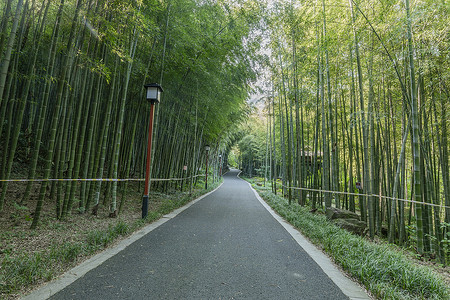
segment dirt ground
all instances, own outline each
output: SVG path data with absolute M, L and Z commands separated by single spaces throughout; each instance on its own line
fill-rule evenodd
M 85 241 L 89 232 L 105 229 L 121 221 L 127 224 L 132 224 L 141 218 L 142 193 L 138 184 L 129 184 L 123 209 L 117 218 L 110 218 L 108 204 L 99 206 L 97 217 L 90 212 L 80 214 L 77 209 L 79 204 L 75 203 L 71 215 L 64 221 L 56 220 L 55 201 L 46 200 L 43 207 L 38 228 L 34 230 L 30 230 L 33 214 L 36 206 L 39 184 L 34 185 L 31 198 L 27 205 L 17 205 L 22 197 L 25 184 L 16 183 L 9 185 L 7 195 L 5 208 L 0 214 L 0 266 L 6 254 L 10 257 L 19 255 L 45 252 L 50 246 L 70 242 L 78 242 Z M 166 201 L 178 198 L 183 194 L 176 192 L 172 192 L 167 195 L 158 193 L 150 193 L 149 211 L 153 211 Z M 39 281 L 33 286 L 24 288 L 14 295 L 0 295 L 0 299 L 16 299 L 25 293 L 42 285 L 45 281 Z M 55 275 L 62 274 L 74 265 L 70 264 L 63 269 L 57 270 Z M 79 264 L 91 256 L 77 258 L 76 264 Z M 118 203 L 122 196 L 118 191 Z M 0 275 L 0 285 L 2 279 Z
M 40 223 L 37 229 L 31 230 L 30 228 L 37 200 L 38 186 L 34 187 L 33 195 L 27 205 L 19 206 L 13 202 L 21 200 L 22 190 L 12 187 L 7 188 L 10 195 L 7 199 L 4 211 L 0 215 L 0 236 L 2 237 L 0 247 L 0 254 L 7 253 L 11 255 L 25 251 L 29 251 L 38 252 L 45 249 L 56 241 L 74 241 L 82 239 L 85 233 L 95 229 L 107 228 L 118 220 L 133 221 L 139 218 L 141 214 L 140 207 L 140 202 L 135 200 L 140 196 L 133 187 L 129 191 L 125 206 L 118 219 L 107 217 L 109 213 L 107 206 L 100 205 L 97 217 L 88 212 L 83 214 L 78 213 L 75 205 L 71 215 L 64 221 L 60 221 L 56 219 L 55 204 L 48 201 L 44 203 L 40 219 Z M 151 201 L 151 208 L 157 205 L 162 199 L 157 199 L 157 202 Z

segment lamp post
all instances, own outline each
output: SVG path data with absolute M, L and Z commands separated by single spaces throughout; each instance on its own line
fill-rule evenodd
M 222 156 L 220 153 L 219 158 L 219 179 L 220 181 L 220 177 L 222 176 L 222 167 L 223 165 L 222 160 Z
M 149 132 L 148 136 L 147 155 L 146 169 L 145 180 L 145 186 L 143 199 L 142 204 L 142 219 L 146 218 L 148 213 L 149 185 L 150 172 L 151 158 L 152 136 L 153 128 L 154 106 L 155 103 L 159 103 L 161 94 L 163 91 L 162 87 L 156 83 L 149 84 L 145 84 L 144 86 L 146 89 L 146 98 L 151 104 L 150 111 Z
M 208 145 L 205 146 L 206 158 L 206 168 L 205 185 L 205 189 L 207 189 L 208 183 L 208 157 L 210 149 L 210 146 Z

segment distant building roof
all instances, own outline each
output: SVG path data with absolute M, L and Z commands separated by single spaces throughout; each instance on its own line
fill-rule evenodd
M 315 156 L 315 152 L 311 151 L 301 151 L 301 156 L 311 156 L 309 157 Z M 323 153 L 319 151 L 317 152 L 317 156 L 323 156 Z

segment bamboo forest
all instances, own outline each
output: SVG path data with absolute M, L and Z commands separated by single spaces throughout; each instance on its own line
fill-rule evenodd
M 122 211 L 143 198 L 147 159 L 151 154 L 149 174 L 150 203 L 153 195 L 188 194 L 209 184 L 217 186 L 228 167 L 241 169 L 243 178 L 253 179 L 292 206 L 299 205 L 315 213 L 323 213 L 329 208 L 356 213 L 362 222 L 364 238 L 403 247 L 420 259 L 427 259 L 443 266 L 450 264 L 450 165 L 449 157 L 450 83 L 450 2 L 445 0 L 268 0 L 1 0 L 0 6 L 0 219 L 24 223 L 24 230 L 36 230 L 49 222 L 75 222 L 84 215 L 94 217 L 104 209 L 108 219 L 120 218 Z M 158 83 L 162 90 L 160 103 L 147 102 L 145 84 Z M 149 143 L 149 129 L 153 136 Z

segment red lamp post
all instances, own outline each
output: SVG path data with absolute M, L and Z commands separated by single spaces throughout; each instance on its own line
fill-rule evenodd
M 209 157 L 208 157 L 210 149 L 210 146 L 208 145 L 205 146 L 206 158 L 206 168 L 205 185 L 205 189 L 207 189 L 208 183 L 208 163 Z
M 143 199 L 142 204 L 142 219 L 146 218 L 148 213 L 149 185 L 150 172 L 151 160 L 152 134 L 153 130 L 154 104 L 159 103 L 161 94 L 163 91 L 162 87 L 158 83 L 145 84 L 144 86 L 147 90 L 146 95 L 146 99 L 151 103 L 150 114 L 149 129 L 147 151 L 146 173 L 145 176 L 145 186 Z
M 219 155 L 219 179 L 222 175 L 222 168 L 223 164 L 222 159 L 222 155 Z

